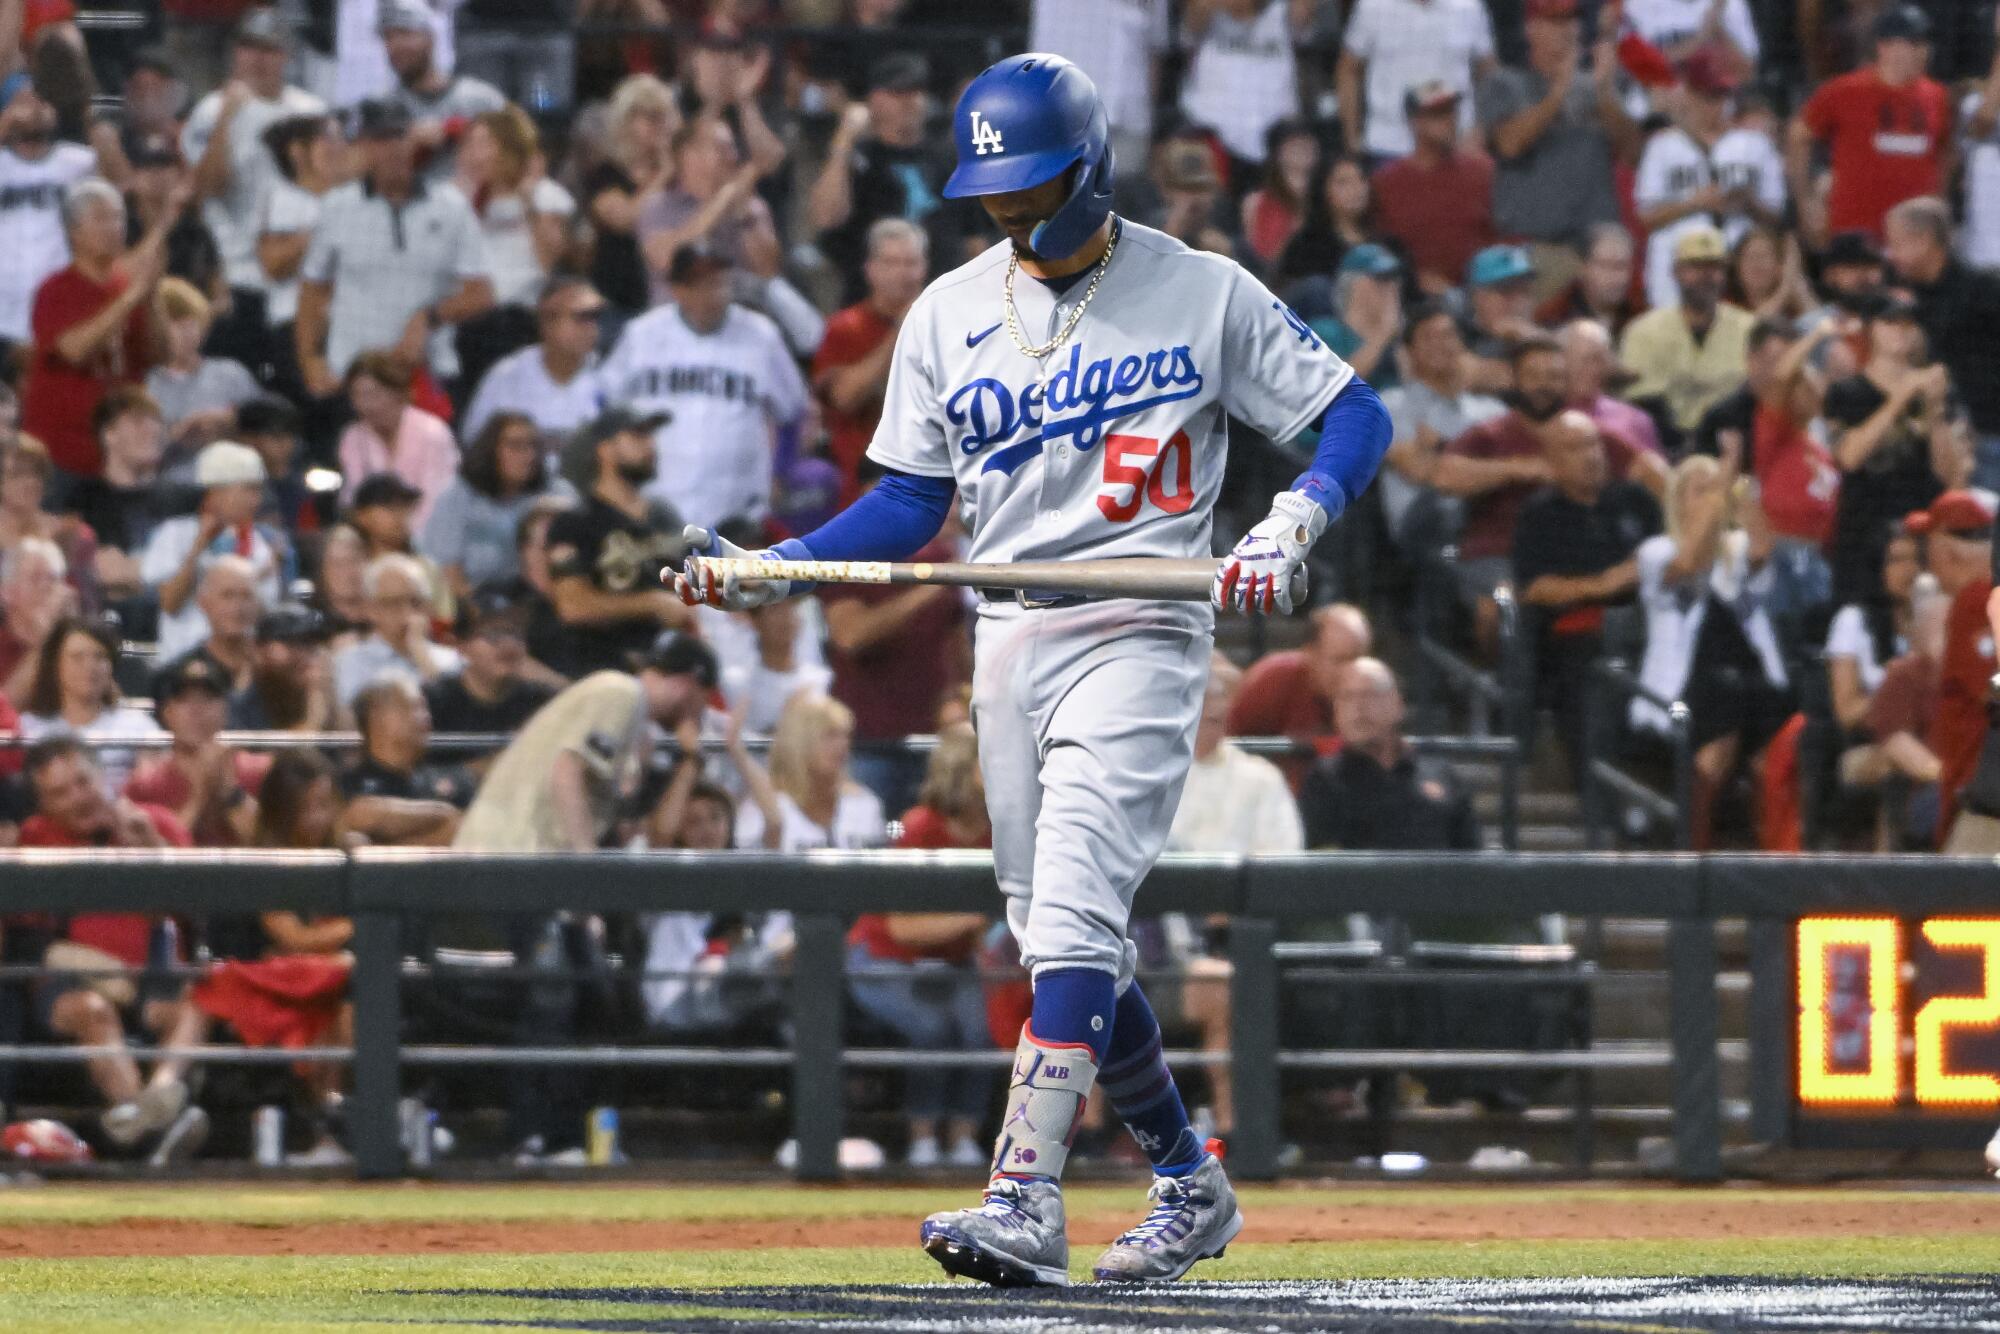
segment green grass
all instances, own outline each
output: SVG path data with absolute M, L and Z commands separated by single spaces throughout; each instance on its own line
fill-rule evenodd
M 405 1292 L 410 1289 L 663 1287 L 696 1288 L 758 1283 L 899 1283 L 936 1281 L 938 1271 L 915 1247 L 535 1255 L 0 1259 L 0 1331 L 363 1330 L 504 1329 L 528 1319 L 615 1317 L 665 1319 L 702 1313 L 698 1307 L 631 1306 Z M 652 1188 L 646 1186 L 159 1188 L 52 1188 L 0 1191 L 0 1224 L 119 1226 L 117 1220 L 181 1218 L 268 1225 L 315 1220 L 598 1220 L 823 1216 L 831 1221 L 876 1214 L 910 1216 L 963 1194 L 943 1189 Z M 1237 1246 L 1205 1275 L 1219 1279 L 1394 1277 L 1626 1276 L 1705 1273 L 1837 1276 L 2000 1272 L 2000 1232 L 1993 1233 L 1771 1238 L 1750 1236 L 1673 1242 L 1577 1241 L 1379 1242 Z M 1474 1200 L 1529 1211 L 1574 1195 L 1567 1190 L 1252 1189 L 1245 1203 L 1271 1198 L 1328 1200 L 1391 1212 L 1397 1204 Z M 1634 1209 L 1664 1210 L 1717 1200 L 1713 1193 L 1590 1189 L 1593 1199 L 1628 1200 Z M 1083 1188 L 1073 1194 L 1073 1211 L 1134 1203 L 1130 1189 Z M 1829 1201 L 1880 1200 L 1884 1191 L 1826 1191 L 1814 1195 Z M 1731 1196 L 1798 1198 L 1799 1192 L 1733 1191 Z M 1077 1255 L 1079 1276 L 1091 1257 Z

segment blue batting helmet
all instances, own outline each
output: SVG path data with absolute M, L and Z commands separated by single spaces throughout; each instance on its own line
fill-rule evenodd
M 1108 117 L 1094 83 L 1081 69 L 1058 55 L 1030 53 L 1008 58 L 988 68 L 969 84 L 953 112 L 958 165 L 942 191 L 946 197 L 957 198 L 1004 193 L 1038 186 L 1080 166 L 1072 192 L 1054 214 L 1036 227 L 1029 242 L 1035 252 L 1057 258 L 1078 251 L 1110 214 L 1114 160 L 1108 137 Z

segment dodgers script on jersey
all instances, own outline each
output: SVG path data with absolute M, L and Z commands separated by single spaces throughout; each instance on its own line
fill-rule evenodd
M 991 562 L 1111 556 L 1197 557 L 1209 555 L 1211 511 L 1224 475 L 1228 415 L 1286 442 L 1316 418 L 1352 376 L 1352 369 L 1252 275 L 1228 258 L 1194 250 L 1160 232 L 1122 220 L 1116 247 L 1096 295 L 1069 342 L 1039 361 L 1024 355 L 1004 324 L 1003 283 L 1011 246 L 1004 242 L 931 284 L 915 303 L 899 335 L 870 457 L 891 469 L 956 479 L 973 534 L 970 560 Z M 1013 287 L 1025 339 L 1048 342 L 1085 292 L 1087 276 L 1060 294 L 1022 272 Z

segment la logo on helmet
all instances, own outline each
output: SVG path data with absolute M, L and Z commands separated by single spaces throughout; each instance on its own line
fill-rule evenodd
M 1005 152 L 1001 132 L 976 109 L 970 112 L 971 140 L 977 156 L 984 156 L 990 151 L 997 155 Z

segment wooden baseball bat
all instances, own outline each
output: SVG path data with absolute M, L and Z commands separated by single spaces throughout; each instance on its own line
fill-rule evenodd
M 1084 595 L 1095 598 L 1126 598 L 1168 601 L 1208 601 L 1218 562 L 1214 559 L 1117 558 L 1007 563 L 983 562 L 916 562 L 798 561 L 689 556 L 690 565 L 699 560 L 718 576 L 848 584 L 941 585 Z M 663 571 L 663 582 L 671 583 L 675 571 Z

